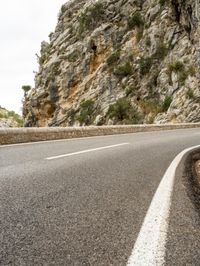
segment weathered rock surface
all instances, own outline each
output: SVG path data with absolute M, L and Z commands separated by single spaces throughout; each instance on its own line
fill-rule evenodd
M 200 64 L 200 49 L 199 45 L 200 31 L 200 3 L 196 0 L 111 0 L 92 1 L 80 0 L 71 0 L 62 6 L 55 31 L 50 34 L 50 43 L 43 42 L 41 46 L 41 54 L 39 58 L 39 70 L 35 78 L 35 87 L 25 99 L 23 110 L 25 121 L 25 126 L 67 126 L 71 125 L 153 123 L 159 123 L 200 122 L 200 93 L 199 86 Z
M 13 111 L 9 111 L 4 108 L 0 107 L 0 128 L 21 127 L 23 123 L 22 118 L 17 114 Z

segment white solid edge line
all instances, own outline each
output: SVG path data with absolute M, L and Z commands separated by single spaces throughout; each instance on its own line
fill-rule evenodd
M 66 154 L 58 155 L 59 156 L 54 156 L 46 158 L 44 159 L 48 160 L 52 160 L 61 158 L 66 157 L 82 154 L 91 152 L 95 151 L 99 151 L 101 150 L 113 148 L 126 145 L 130 144 L 128 143 L 119 143 L 121 144 L 117 144 L 108 146 L 101 147 L 90 149 L 80 151 Z
M 131 255 L 128 261 L 127 266 L 159 266 L 164 265 L 165 261 L 165 246 L 167 237 L 168 225 L 169 216 L 171 203 L 171 199 L 174 183 L 176 170 L 181 161 L 186 153 L 195 149 L 200 148 L 200 144 L 186 149 L 177 155 L 170 165 L 162 179 L 153 198 L 136 241 Z

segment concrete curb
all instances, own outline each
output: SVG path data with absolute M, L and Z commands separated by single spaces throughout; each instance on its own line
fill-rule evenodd
M 103 126 L 99 127 L 95 126 L 85 127 L 77 127 L 57 128 L 59 127 L 51 128 L 10 128 L 0 129 L 0 145 L 33 142 L 39 141 L 54 140 L 62 139 L 77 138 L 95 136 L 110 135 L 131 133 L 144 132 L 179 129 L 194 128 L 200 128 L 200 123 L 193 123 L 191 124 L 176 124 L 154 125 L 138 125 L 116 126 Z

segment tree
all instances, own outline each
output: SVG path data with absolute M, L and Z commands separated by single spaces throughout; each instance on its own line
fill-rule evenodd
M 24 97 L 26 97 L 28 92 L 31 90 L 31 86 L 29 85 L 24 85 L 23 84 L 22 89 L 24 92 Z

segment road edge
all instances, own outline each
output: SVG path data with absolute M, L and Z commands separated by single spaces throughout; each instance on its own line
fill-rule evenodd
M 21 143 L 26 143 L 33 142 L 54 140 L 67 139 L 88 137 L 99 136 L 111 135 L 133 133 L 144 132 L 148 132 L 168 130 L 185 129 L 196 128 L 200 128 L 200 123 L 187 123 L 183 124 L 175 124 L 153 125 L 135 125 L 113 126 L 97 126 L 83 127 L 49 128 L 18 128 L 0 129 L 0 145 L 5 145 Z
M 146 266 L 155 265 L 159 266 L 164 265 L 165 261 L 165 247 L 167 240 L 167 235 L 169 223 L 169 219 L 171 204 L 173 190 L 176 173 L 178 167 L 184 158 L 188 157 L 189 154 L 196 151 L 196 150 L 200 149 L 200 145 L 196 145 L 185 149 L 176 156 L 166 171 L 155 193 L 148 210 L 134 246 L 132 253 L 127 262 L 127 266 Z
M 195 167 L 195 163 L 200 160 L 200 149 L 197 149 L 197 150 L 190 152 L 187 157 L 185 161 L 184 173 L 183 177 L 185 186 L 186 186 L 187 190 L 187 194 L 190 199 L 195 207 L 195 208 L 199 215 L 200 217 L 200 185 L 197 173 Z

